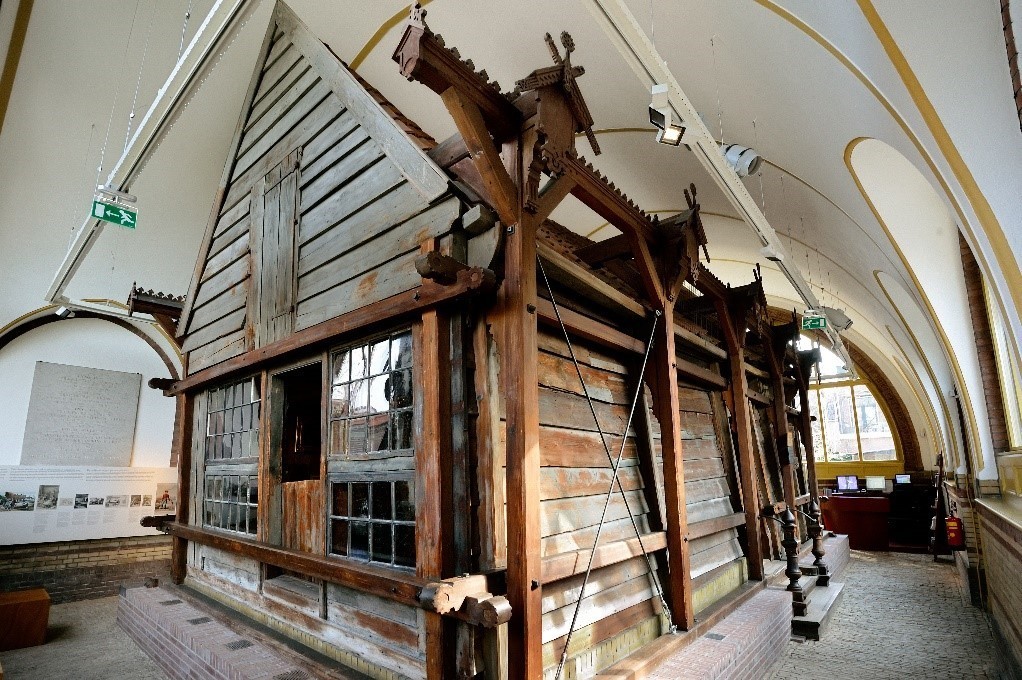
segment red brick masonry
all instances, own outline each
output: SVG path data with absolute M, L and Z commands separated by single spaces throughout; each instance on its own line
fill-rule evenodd
M 782 590 L 764 589 L 714 627 L 711 631 L 681 650 L 647 676 L 652 680 L 696 680 L 739 679 L 761 680 L 783 653 L 791 634 L 791 594 Z
M 232 620 L 229 627 L 221 614 L 182 597 L 180 591 L 162 588 L 135 588 L 121 590 L 116 623 L 174 680 L 310 680 L 314 678 L 363 678 L 360 674 L 319 667 L 313 662 L 295 662 L 296 653 L 254 631 L 246 631 L 244 626 Z

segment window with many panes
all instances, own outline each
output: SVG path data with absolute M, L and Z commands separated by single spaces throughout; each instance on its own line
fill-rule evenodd
M 412 351 L 412 333 L 405 329 L 331 352 L 328 461 L 329 483 L 329 550 L 331 554 L 403 568 L 415 568 L 415 533 Z
M 203 525 L 211 528 L 254 535 L 257 531 L 259 422 L 261 401 L 259 382 L 255 377 L 207 391 L 206 399 L 206 421 L 202 516 Z
M 332 490 L 330 524 L 332 553 L 358 559 L 396 566 L 413 568 L 415 564 L 415 514 L 413 481 L 404 479 L 399 480 L 353 481 L 340 480 L 331 482 Z
M 820 347 L 821 360 L 809 392 L 810 414 L 816 418 L 812 423 L 814 456 L 816 461 L 833 463 L 846 462 L 893 461 L 898 459 L 895 437 L 883 408 L 868 385 L 863 380 L 853 378 L 839 357 L 825 348 Z M 803 337 L 799 347 L 806 350 L 812 343 Z

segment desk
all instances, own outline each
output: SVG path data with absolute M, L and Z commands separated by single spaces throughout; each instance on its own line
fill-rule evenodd
M 888 517 L 890 510 L 890 500 L 884 496 L 832 495 L 828 498 L 821 499 L 825 525 L 829 530 L 849 536 L 849 545 L 852 549 L 863 550 L 884 551 L 888 550 Z

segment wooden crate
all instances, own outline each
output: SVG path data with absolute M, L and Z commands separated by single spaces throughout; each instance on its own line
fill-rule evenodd
M 39 645 L 45 643 L 50 605 L 50 597 L 44 588 L 0 593 L 0 651 L 5 651 Z

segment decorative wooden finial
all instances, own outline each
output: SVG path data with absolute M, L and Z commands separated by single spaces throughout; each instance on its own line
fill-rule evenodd
M 416 2 L 411 7 L 409 21 L 412 23 L 424 26 L 427 11 L 423 9 L 420 3 Z

